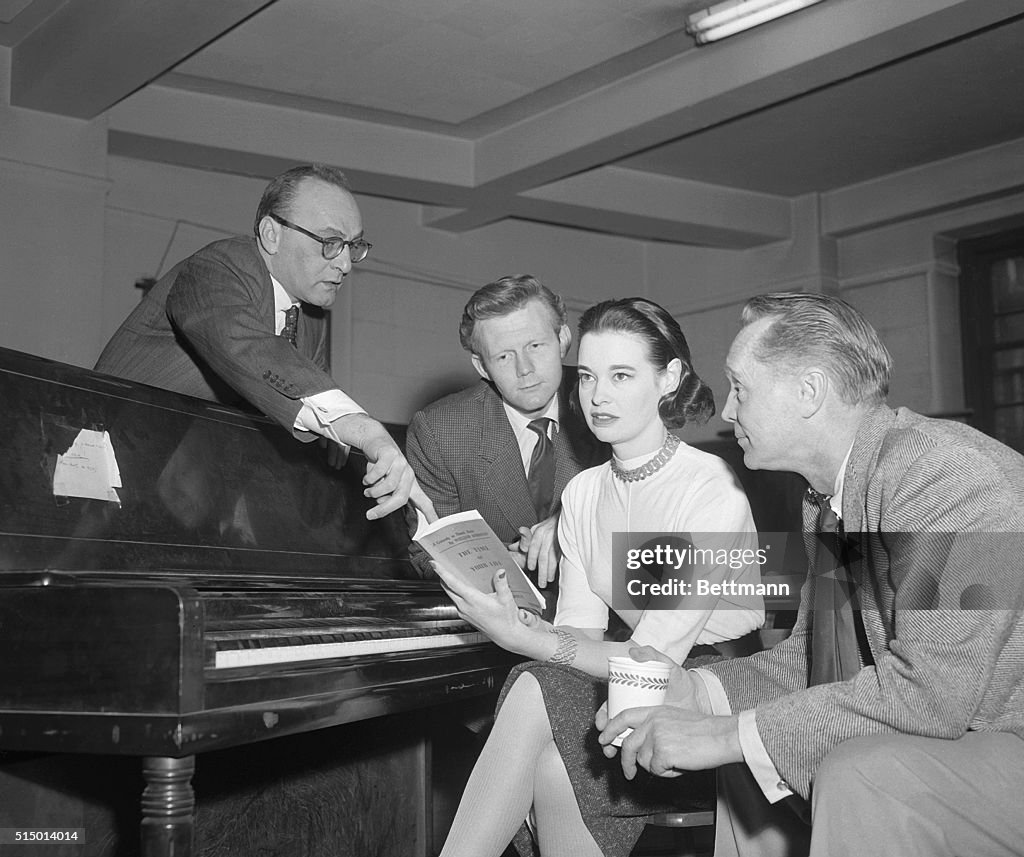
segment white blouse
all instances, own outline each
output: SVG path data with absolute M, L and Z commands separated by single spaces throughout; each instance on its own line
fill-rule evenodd
M 610 462 L 581 472 L 569 482 L 563 494 L 558 536 L 562 553 L 556 625 L 607 630 L 610 606 L 632 630 L 631 639 L 639 645 L 651 645 L 681 663 L 694 645 L 739 638 L 764 623 L 764 603 L 760 595 L 735 594 L 739 584 L 760 584 L 760 567 L 756 561 L 739 562 L 741 555 L 751 561 L 759 546 L 749 504 L 732 470 L 718 457 L 681 443 L 672 458 L 659 470 L 641 481 L 625 482 L 613 475 Z M 690 593 L 682 598 L 656 599 L 643 610 L 633 609 L 625 590 L 625 569 L 613 570 L 613 532 L 630 534 L 630 544 L 640 544 L 657 534 L 676 534 L 690 541 L 695 549 L 705 548 L 721 561 L 701 561 L 695 564 Z M 637 459 L 617 462 L 624 469 L 634 469 L 654 456 L 647 455 Z M 697 595 L 697 580 L 705 579 L 704 595 Z M 653 604 L 667 604 L 675 609 L 653 609 Z

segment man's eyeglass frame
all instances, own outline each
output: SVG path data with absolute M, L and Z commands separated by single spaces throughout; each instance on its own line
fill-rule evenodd
M 359 263 L 365 259 L 373 245 L 361 238 L 350 240 L 339 238 L 324 238 L 272 212 L 268 215 L 282 225 L 305 235 L 321 244 L 321 249 L 324 259 L 329 260 L 335 259 L 344 251 L 345 247 L 349 247 L 350 259 L 353 264 Z

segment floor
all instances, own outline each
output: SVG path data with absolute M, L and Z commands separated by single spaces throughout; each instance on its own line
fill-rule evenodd
M 714 826 L 694 828 L 666 828 L 649 825 L 631 853 L 631 857 L 712 857 L 714 845 Z

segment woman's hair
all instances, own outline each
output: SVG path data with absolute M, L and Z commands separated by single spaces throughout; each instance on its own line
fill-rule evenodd
M 609 331 L 630 334 L 641 340 L 646 348 L 648 360 L 662 373 L 673 359 L 678 359 L 682 365 L 680 380 L 676 389 L 665 394 L 659 402 L 659 416 L 668 428 L 679 428 L 691 422 L 704 423 L 713 415 L 716 409 L 712 390 L 697 374 L 692 365 L 689 347 L 678 323 L 667 311 L 654 302 L 641 298 L 626 298 L 598 303 L 585 311 L 579 322 L 578 331 L 580 342 L 585 334 Z

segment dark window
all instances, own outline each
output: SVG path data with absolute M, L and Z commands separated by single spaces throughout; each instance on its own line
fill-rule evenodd
M 964 364 L 965 402 L 974 413 L 970 421 L 976 427 L 1019 451 L 1024 452 L 1024 229 L 984 238 L 964 241 L 959 245 L 961 312 Z

